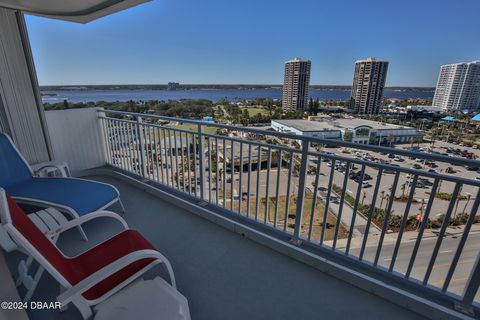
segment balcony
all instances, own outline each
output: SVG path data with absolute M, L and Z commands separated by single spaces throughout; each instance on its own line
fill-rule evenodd
M 115 185 L 120 191 L 127 210 L 125 217 L 130 227 L 140 230 L 172 263 L 178 283 L 178 289 L 188 298 L 192 319 L 307 319 L 316 317 L 320 314 L 329 319 L 369 318 L 421 319 L 421 316 L 315 269 L 243 236 L 203 218 L 204 213 L 192 206 L 188 209 L 174 201 L 168 193 L 149 189 L 145 192 L 138 182 L 126 181 L 117 177 L 114 170 L 102 169 L 107 174 L 86 177 Z M 118 231 L 118 225 L 109 220 L 102 220 L 86 226 L 85 230 L 90 238 L 89 242 L 82 241 L 75 230 L 64 235 L 60 240 L 60 248 L 70 255 L 83 250 Z M 55 301 L 58 291 L 58 284 L 48 276 L 44 276 L 32 301 Z M 29 312 L 30 319 L 80 319 L 75 308 L 71 307 L 64 312 L 44 311 Z M 13 270 L 21 255 L 17 253 L 7 256 Z M 350 308 L 343 308 L 346 303 Z
M 478 211 L 480 182 L 470 178 L 468 170 L 456 174 L 446 173 L 443 167 L 479 166 L 478 161 L 427 153 L 303 137 L 283 133 L 150 115 L 97 109 L 79 109 L 45 112 L 55 158 L 68 161 L 74 174 L 112 183 L 118 188 L 127 207 L 126 218 L 131 227 L 138 229 L 171 260 L 178 279 L 179 289 L 189 300 L 193 319 L 242 318 L 256 319 L 311 318 L 321 314 L 329 318 L 366 317 L 413 318 L 417 316 L 460 318 L 478 314 L 477 294 L 480 269 L 478 265 Z M 114 231 L 113 226 L 105 223 L 86 226 L 87 234 L 96 242 Z M 83 243 L 73 232 L 60 242 L 66 250 L 80 250 L 93 243 Z M 57 286 L 46 276 L 38 292 L 48 302 L 55 298 Z M 381 160 L 383 156 L 421 164 L 418 170 Z M 74 309 L 58 315 L 66 319 L 74 315 Z M 31 319 L 41 319 L 45 313 L 30 313 Z M 7 257 L 13 267 L 19 255 Z M 439 167 L 434 173 L 429 168 L 434 164 Z M 330 147 L 320 147 L 327 142 Z

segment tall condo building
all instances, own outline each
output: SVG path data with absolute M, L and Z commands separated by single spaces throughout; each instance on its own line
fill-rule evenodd
M 480 108 L 480 60 L 476 61 L 443 65 L 441 67 L 439 76 L 432 105 L 445 110 L 462 110 L 467 109 L 471 110 Z
M 381 61 L 374 58 L 368 58 L 365 60 L 356 61 L 351 96 L 350 107 L 354 112 L 364 114 L 377 114 L 380 110 L 386 78 L 388 66 L 388 61 Z
M 308 103 L 311 66 L 311 61 L 298 58 L 285 62 L 284 82 L 283 89 L 283 95 L 282 104 L 283 110 L 287 112 L 292 111 L 303 111 Z

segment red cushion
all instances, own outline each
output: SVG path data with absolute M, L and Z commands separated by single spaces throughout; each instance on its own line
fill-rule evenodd
M 78 280 L 72 284 L 75 284 L 98 270 L 126 255 L 132 252 L 145 249 L 150 249 L 155 250 L 154 246 L 147 241 L 138 231 L 129 229 L 100 244 L 77 257 L 72 259 L 73 270 L 77 275 Z M 125 268 L 102 281 L 83 294 L 85 298 L 91 300 L 98 298 L 153 261 L 155 259 L 150 258 L 140 260 L 131 264 Z
M 8 194 L 7 199 L 9 210 L 13 225 L 26 239 L 29 243 L 33 245 L 38 252 L 47 260 L 51 263 L 50 264 L 70 282 L 75 278 L 71 271 L 68 260 L 57 248 L 51 241 L 50 239 L 45 236 L 24 212 L 14 201 Z
M 13 224 L 18 231 L 37 249 L 39 253 L 49 261 L 56 270 L 60 272 L 67 281 L 74 285 L 100 269 L 126 255 L 137 250 L 150 249 L 155 250 L 154 246 L 147 241 L 138 231 L 129 229 L 96 246 L 82 254 L 74 258 L 66 258 L 51 241 L 38 228 L 17 204 L 7 195 L 9 209 Z M 82 295 L 87 299 L 92 300 L 98 298 L 153 261 L 155 259 L 149 258 L 135 262 L 104 280 L 87 291 Z

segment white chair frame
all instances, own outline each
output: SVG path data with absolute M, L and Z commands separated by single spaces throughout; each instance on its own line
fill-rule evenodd
M 133 252 L 104 267 L 78 283 L 74 286 L 69 282 L 36 249 L 15 227 L 12 223 L 6 198 L 5 191 L 0 187 L 0 216 L 3 227 L 8 234 L 21 251 L 25 252 L 31 256 L 58 281 L 61 287 L 65 289 L 57 298 L 63 308 L 70 302 L 78 309 L 84 319 L 89 319 L 93 316 L 92 307 L 100 303 L 113 295 L 157 265 L 163 264 L 168 272 L 172 287 L 176 290 L 176 283 L 172 267 L 167 258 L 157 251 L 148 249 Z M 153 261 L 112 289 L 95 300 L 88 300 L 82 295 L 87 291 L 94 286 L 134 262 L 149 258 L 155 259 Z M 86 222 L 101 217 L 110 217 L 119 221 L 125 229 L 129 229 L 127 223 L 117 213 L 106 211 L 97 211 L 69 221 L 57 229 L 47 233 L 48 238 L 55 237 L 67 230 L 77 227 Z

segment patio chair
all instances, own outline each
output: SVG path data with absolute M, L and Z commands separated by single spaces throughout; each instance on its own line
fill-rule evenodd
M 88 213 L 107 208 L 117 202 L 120 204 L 123 212 L 125 212 L 123 205 L 120 199 L 119 191 L 113 186 L 108 184 L 78 178 L 66 177 L 35 177 L 35 173 L 27 162 L 20 153 L 10 138 L 5 134 L 0 133 L 0 187 L 4 188 L 15 200 L 21 203 L 30 204 L 45 207 L 54 207 L 75 219 Z M 42 169 L 51 166 L 58 167 L 59 171 L 68 172 L 64 167 L 60 168 L 56 163 L 43 163 L 37 168 Z M 86 241 L 87 238 L 81 227 L 78 228 L 83 237 Z
M 95 218 L 93 214 L 84 216 L 67 222 L 47 236 L 41 231 L 15 202 L 12 198 L 7 195 L 4 189 L 0 188 L 0 216 L 3 228 L 8 234 L 18 247 L 34 258 L 65 290 L 57 299 L 64 307 L 70 302 L 76 306 L 85 320 L 92 317 L 92 307 L 104 302 L 108 305 L 109 298 L 115 299 L 115 294 L 129 292 L 127 287 L 135 287 L 132 283 L 140 278 L 143 274 L 157 265 L 164 264 L 168 273 L 173 291 L 182 297 L 176 290 L 176 284 L 172 268 L 168 260 L 161 254 L 138 232 L 132 229 L 127 229 L 126 224 L 119 215 L 111 215 L 123 223 L 125 230 L 75 257 L 68 257 L 63 254 L 52 241 L 50 237 L 70 229 Z M 173 308 L 184 315 L 183 308 Z M 155 319 L 162 315 L 150 315 Z
M 39 282 L 44 270 L 42 266 L 38 266 L 34 275 L 30 275 L 31 265 L 32 267 L 33 257 L 18 247 L 14 241 L 10 237 L 2 225 L 0 225 L 0 247 L 6 252 L 19 251 L 27 255 L 24 259 L 20 261 L 17 268 L 18 274 L 16 281 L 16 287 L 23 285 L 27 290 L 23 298 L 23 302 L 29 302 Z M 28 216 L 44 234 L 49 234 L 51 241 L 55 243 L 58 239 L 59 234 L 51 234 L 51 231 L 55 231 L 62 225 L 68 222 L 65 216 L 57 210 L 53 208 L 46 208 L 48 209 L 38 211 L 28 215 Z
M 27 256 L 19 262 L 17 269 L 18 273 L 16 281 L 16 287 L 24 286 L 27 290 L 23 298 L 23 302 L 29 302 L 35 291 L 45 269 L 40 264 L 36 269 L 35 273 L 32 276 L 30 273 L 34 259 L 32 256 L 17 246 L 15 242 L 10 237 L 2 225 L 0 219 L 0 247 L 6 252 L 19 251 L 25 254 Z M 55 232 L 68 222 L 67 218 L 60 212 L 56 209 L 50 207 L 27 215 L 35 224 L 39 228 L 41 232 L 47 235 L 54 244 L 58 241 L 59 234 Z M 126 222 L 113 212 L 100 210 L 89 214 L 89 216 L 95 216 L 95 218 L 106 217 L 113 218 L 120 221 L 124 227 L 127 227 Z

